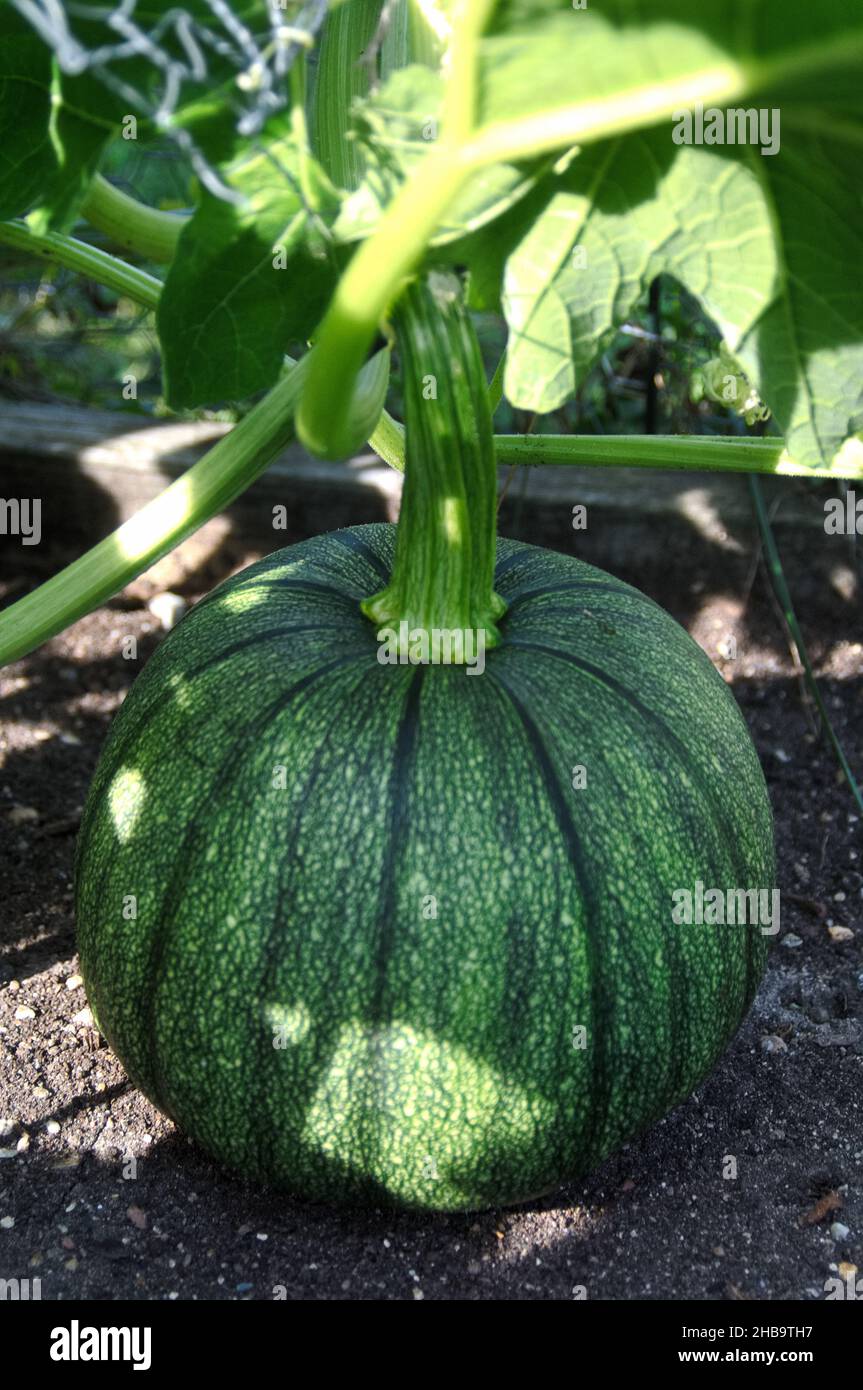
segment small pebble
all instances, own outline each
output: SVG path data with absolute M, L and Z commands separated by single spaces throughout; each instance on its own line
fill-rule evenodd
M 784 947 L 791 948 L 799 948 L 803 943 L 801 937 L 793 932 L 789 932 L 783 936 L 781 943 Z
M 849 927 L 833 925 L 828 928 L 828 934 L 832 942 L 837 944 L 847 942 L 854 939 L 854 932 Z
M 31 1007 L 24 1005 L 19 1005 L 15 1011 L 15 1018 L 20 1021 L 27 1021 L 35 1018 L 35 1012 Z
M 73 1016 L 72 1022 L 80 1026 L 93 1027 L 94 1023 L 93 1015 L 89 1007 L 85 1007 Z
M 157 618 L 163 628 L 168 631 L 175 626 L 183 616 L 187 610 L 188 605 L 182 597 L 170 591 L 166 591 L 153 597 L 149 602 L 147 606 L 150 613 Z
M 46 1132 L 50 1135 L 56 1135 L 60 1133 L 61 1126 L 58 1121 L 51 1119 L 46 1122 L 45 1127 Z
M 71 991 L 80 987 L 83 983 L 83 977 L 79 974 L 73 974 L 67 978 L 65 983 L 66 989 Z
M 15 805 L 7 813 L 7 817 L 12 824 L 16 826 L 37 821 L 39 820 L 39 811 L 32 807 L 21 805 Z
M 14 1228 L 15 1222 L 14 1217 L 7 1215 L 0 1218 L 0 1228 L 7 1230 Z
M 836 1241 L 843 1241 L 847 1239 L 850 1234 L 850 1228 L 843 1223 L 837 1221 L 831 1224 L 830 1231 L 831 1237 Z
M 787 1044 L 779 1035 L 767 1035 L 761 1038 L 761 1049 L 766 1053 L 778 1053 L 787 1051 Z

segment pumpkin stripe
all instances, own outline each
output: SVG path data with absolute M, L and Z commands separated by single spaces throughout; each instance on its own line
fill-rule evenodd
M 287 636 L 317 632 L 339 631 L 356 632 L 353 628 L 343 622 L 326 624 L 318 623 L 301 624 L 286 628 L 282 625 L 245 636 L 231 643 L 218 653 L 208 656 L 196 665 L 183 672 L 184 680 L 191 683 L 200 677 L 207 675 L 237 655 L 258 645 Z M 113 734 L 115 742 L 115 752 L 121 761 L 128 743 L 136 742 L 152 720 L 160 715 L 160 701 L 153 701 L 149 708 L 139 715 L 135 725 L 126 729 L 124 721 L 120 718 Z M 95 799 L 90 798 L 81 821 L 81 842 L 88 828 L 88 820 L 97 808 Z M 201 604 L 190 611 L 189 617 L 200 612 Z M 103 869 L 108 870 L 110 864 L 106 863 Z
M 635 710 L 641 719 L 655 729 L 660 738 L 674 749 L 676 756 L 698 787 L 701 794 L 712 802 L 717 813 L 722 810 L 719 796 L 713 784 L 704 777 L 701 767 L 692 756 L 688 748 L 666 721 L 657 716 L 637 695 L 608 673 L 573 653 L 520 639 L 508 639 L 509 646 L 550 656 L 573 666 L 615 693 Z M 729 858 L 739 883 L 745 884 L 747 880 L 745 859 L 737 837 L 722 815 L 717 814 L 714 820 L 719 829 Z M 754 965 L 752 943 L 753 932 L 747 931 L 745 935 L 746 966 L 745 996 L 748 1002 L 754 992 L 755 983 L 753 979 Z
M 425 667 L 417 666 L 407 689 L 404 707 L 396 729 L 389 795 L 389 833 L 385 844 L 381 873 L 379 920 L 380 924 L 377 953 L 377 986 L 371 1008 L 371 1021 L 376 1024 L 390 1022 L 391 1018 L 385 1005 L 387 965 L 392 951 L 394 928 L 394 916 L 397 899 L 397 873 L 408 809 L 411 766 L 419 725 L 419 706 Z
M 146 975 L 152 984 L 144 1008 L 149 1049 L 149 1075 L 155 1088 L 162 1089 L 164 1082 L 157 1035 L 159 989 L 161 984 L 166 945 L 177 914 L 182 906 L 182 897 L 186 882 L 186 858 L 196 839 L 206 834 L 206 821 L 193 815 L 179 843 L 161 907 L 158 924 L 152 939 Z M 357 660 L 356 652 L 328 662 L 298 680 L 286 690 L 250 725 L 244 726 L 239 735 L 231 744 L 228 753 L 215 768 L 212 780 L 205 784 L 199 802 L 211 806 L 231 789 L 232 777 L 242 771 L 244 764 L 237 756 L 239 748 L 250 738 L 257 739 L 298 695 L 333 672 Z
M 509 613 L 530 601 L 553 594 L 583 591 L 590 593 L 610 593 L 620 597 L 627 597 L 627 588 L 617 583 L 607 583 L 596 581 L 584 581 L 580 580 L 544 586 L 540 588 L 521 590 L 508 602 Z M 653 602 L 645 597 L 645 604 Z
M 526 558 L 523 550 L 516 549 L 501 558 L 500 553 L 501 547 L 499 543 L 498 552 L 498 558 L 496 562 L 494 576 L 496 588 L 498 586 L 499 580 L 520 564 L 527 566 L 527 578 L 536 570 L 544 568 L 544 556 L 540 555 Z
M 390 582 L 391 575 L 391 569 L 381 558 L 376 551 L 352 530 L 341 530 L 332 533 L 331 539 L 337 544 L 362 557 L 385 584 Z
M 299 808 L 291 823 L 290 832 L 278 855 L 278 883 L 277 908 L 264 938 L 258 986 L 258 1000 L 263 1001 L 274 996 L 273 978 L 286 942 L 290 940 L 291 931 L 284 914 L 284 903 L 289 900 L 285 880 L 285 868 L 292 864 L 303 823 L 303 809 L 312 802 L 316 786 L 329 753 L 330 738 L 337 728 L 341 713 L 337 707 L 325 736 L 321 738 L 317 752 L 299 801 Z M 277 1165 L 276 1138 L 278 1130 L 278 1116 L 273 1112 L 272 1073 L 274 1050 L 271 1037 L 264 1027 L 258 1027 L 256 1104 L 257 1114 L 267 1117 L 267 1123 L 259 1126 L 255 1134 L 258 1171 L 265 1173 Z
M 614 1032 L 614 991 L 606 975 L 603 952 L 596 912 L 597 896 L 579 834 L 538 726 L 521 700 L 498 668 L 491 679 L 503 692 L 520 720 L 541 776 L 547 799 L 563 837 L 585 915 L 585 934 L 589 963 L 592 1043 L 591 1054 L 592 1077 L 590 1091 L 591 1106 L 588 1133 L 591 1152 L 600 1152 L 601 1134 L 607 1120 L 611 1086 L 607 1045 Z
M 668 1006 L 664 1012 L 663 1021 L 669 1035 L 670 1078 L 668 1087 L 673 1094 L 678 1092 L 685 1065 L 688 1041 L 685 1023 L 686 1015 L 684 1010 L 675 1006 L 675 1000 L 684 997 L 685 978 L 670 912 L 660 918 L 663 941 L 664 963 L 669 975 Z M 610 796 L 620 799 L 626 796 L 628 788 L 626 782 L 620 779 L 610 762 L 606 758 L 605 779 Z M 636 821 L 628 830 L 629 838 L 638 842 L 642 859 L 649 866 L 653 850 L 652 842 L 643 835 L 640 825 Z M 510 639 L 505 644 L 508 649 L 517 650 L 522 644 Z M 654 875 L 655 892 L 662 892 L 662 886 L 658 875 Z
M 345 584 L 340 588 L 308 580 L 290 579 L 276 579 L 271 582 L 273 586 L 281 591 L 286 590 L 295 591 L 299 593 L 315 593 L 331 597 L 348 604 L 353 605 L 361 595 L 349 593 Z
M 367 1173 L 375 1172 L 378 1155 L 386 1142 L 377 1120 L 382 1112 L 378 1101 L 385 1093 L 386 1061 L 384 1050 L 387 1025 L 394 1021 L 388 977 L 397 923 L 398 876 L 407 827 L 410 779 L 419 725 L 419 708 L 425 667 L 418 666 L 408 686 L 403 709 L 396 728 L 389 792 L 389 826 L 382 859 L 377 919 L 378 931 L 373 995 L 370 1003 L 366 1039 L 367 1064 L 364 1069 L 365 1117 L 360 1138 Z

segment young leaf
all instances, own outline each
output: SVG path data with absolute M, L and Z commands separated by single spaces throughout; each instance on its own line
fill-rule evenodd
M 439 138 L 443 87 L 442 75 L 425 66 L 413 65 L 396 71 L 378 91 L 354 106 L 351 137 L 363 156 L 365 175 L 355 192 L 345 202 L 334 229 L 336 237 L 343 241 L 356 241 L 371 235 L 399 186 L 416 170 Z M 432 238 L 431 245 L 445 244 L 492 221 L 512 207 L 530 189 L 547 166 L 548 161 L 529 161 L 522 164 L 499 163 L 479 172 L 455 199 Z

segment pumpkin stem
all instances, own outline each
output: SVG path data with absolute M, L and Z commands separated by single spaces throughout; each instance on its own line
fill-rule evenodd
M 405 657 L 418 646 L 445 654 L 434 659 L 458 662 L 480 642 L 488 649 L 501 641 L 496 624 L 506 607 L 493 588 L 496 541 L 497 474 L 487 385 L 476 335 L 456 278 L 433 272 L 407 286 L 393 315 L 402 361 L 406 434 L 405 479 L 392 574 L 387 588 L 361 602 L 362 611 L 380 628 L 389 630 L 392 650 Z M 434 633 L 461 634 L 465 641 L 449 640 L 435 643 Z

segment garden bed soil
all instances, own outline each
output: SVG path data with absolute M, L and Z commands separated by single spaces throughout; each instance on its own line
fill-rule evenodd
M 72 903 L 72 857 L 80 808 L 107 729 L 134 676 L 164 634 L 146 603 L 167 586 L 191 601 L 255 554 L 222 523 L 210 527 L 116 599 L 0 675 L 0 1038 L 3 1051 L 0 1102 L 0 1278 L 40 1279 L 43 1299 L 573 1299 L 822 1299 L 826 1281 L 862 1267 L 863 911 L 860 820 L 828 745 L 816 730 L 750 530 L 681 536 L 659 522 L 655 559 L 631 571 L 616 535 L 572 535 L 568 508 L 544 516 L 504 512 L 503 532 L 584 555 L 645 588 L 687 626 L 732 684 L 762 759 L 776 816 L 783 926 L 754 1008 L 720 1065 L 693 1097 L 589 1178 L 521 1208 L 444 1216 L 329 1210 L 251 1186 L 217 1168 L 134 1090 L 90 1020 L 77 970 Z M 796 551 L 788 575 L 831 716 L 857 772 L 863 767 L 863 650 L 853 554 L 822 538 Z M 35 569 L 21 570 L 22 550 L 5 543 L 1 574 L 10 600 L 71 556 L 42 546 Z M 139 662 L 123 660 L 119 643 L 128 634 L 139 640 Z M 327 529 L 327 516 L 316 516 L 307 529 Z

